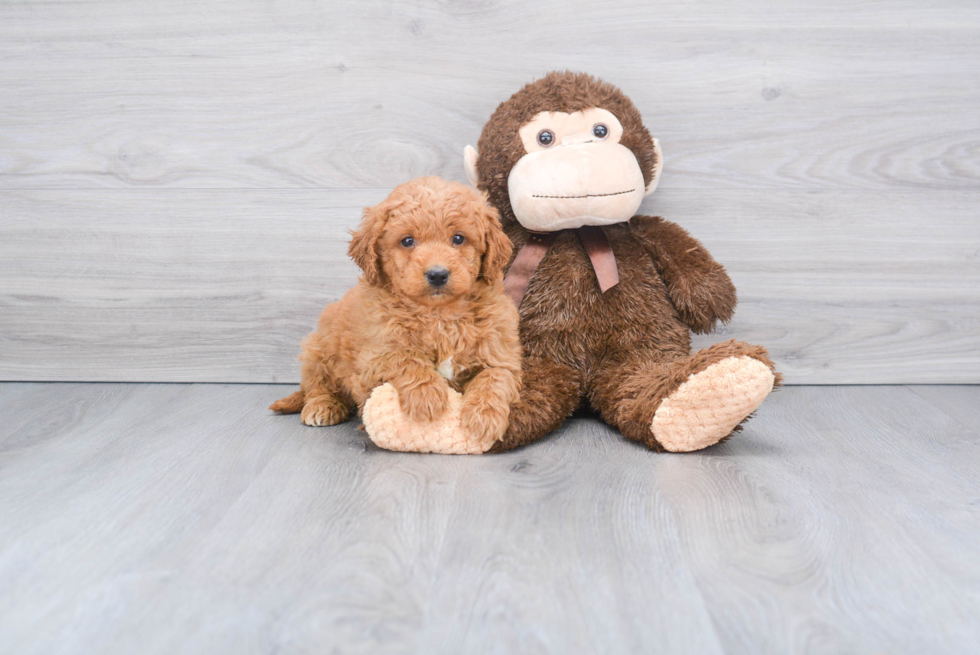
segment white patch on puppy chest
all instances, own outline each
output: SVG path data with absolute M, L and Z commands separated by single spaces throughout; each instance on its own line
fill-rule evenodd
M 454 377 L 454 373 L 453 360 L 451 356 L 439 364 L 438 369 L 438 373 L 443 377 L 448 380 L 452 380 Z

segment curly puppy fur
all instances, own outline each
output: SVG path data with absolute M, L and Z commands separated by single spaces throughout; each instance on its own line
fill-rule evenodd
M 462 427 L 476 434 L 502 436 L 507 426 L 510 406 L 518 398 L 521 376 L 517 310 L 502 291 L 503 268 L 511 256 L 511 245 L 501 229 L 496 210 L 487 205 L 480 193 L 466 186 L 429 176 L 398 186 L 382 204 L 365 209 L 363 221 L 350 242 L 349 254 L 364 273 L 358 284 L 339 301 L 325 307 L 316 330 L 303 341 L 301 390 L 272 404 L 270 409 L 283 413 L 300 412 L 303 423 L 314 426 L 331 425 L 348 420 L 356 407 L 359 414 L 373 389 L 389 381 L 397 389 L 402 411 L 412 420 L 424 422 L 439 418 L 447 407 L 450 387 L 463 393 Z M 432 270 L 448 270 L 448 279 L 436 286 L 430 278 Z
M 776 387 L 781 379 L 764 348 L 734 340 L 691 354 L 690 332 L 707 333 L 731 319 L 736 305 L 736 290 L 724 268 L 686 230 L 660 217 L 636 216 L 627 222 L 603 227 L 618 262 L 620 283 L 603 294 L 585 249 L 574 231 L 562 231 L 532 277 L 520 308 L 520 334 L 524 351 L 523 392 L 511 413 L 510 428 L 492 450 L 499 452 L 536 441 L 558 426 L 578 405 L 582 397 L 624 435 L 658 451 L 664 448 L 651 433 L 651 419 L 662 402 L 690 376 L 730 356 L 744 356 L 762 361 L 774 374 Z M 485 126 L 478 143 L 477 184 L 495 206 L 516 253 L 527 241 L 530 233 L 516 220 L 508 194 L 508 175 L 526 153 L 518 129 L 541 111 L 574 112 L 594 107 L 606 108 L 618 118 L 624 129 L 621 143 L 634 153 L 648 184 L 657 159 L 653 140 L 635 106 L 617 87 L 585 74 L 557 71 L 523 88 L 498 107 Z

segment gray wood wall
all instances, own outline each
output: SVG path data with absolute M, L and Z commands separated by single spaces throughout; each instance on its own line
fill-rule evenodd
M 735 321 L 712 340 L 735 337 L 768 345 L 790 383 L 978 383 L 980 375 L 980 3 L 964 1 L 704 2 L 458 1 L 404 2 L 80 0 L 0 3 L 0 380 L 296 381 L 296 346 L 323 307 L 355 282 L 356 270 L 343 254 L 362 207 L 380 201 L 392 186 L 425 173 L 463 180 L 461 155 L 500 100 L 551 69 L 586 70 L 619 85 L 632 97 L 665 149 L 663 184 L 642 208 L 688 227 L 729 268 L 742 299 Z

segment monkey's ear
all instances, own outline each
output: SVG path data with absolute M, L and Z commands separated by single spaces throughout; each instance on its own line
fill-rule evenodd
M 478 186 L 478 177 L 476 163 L 477 163 L 478 155 L 477 150 L 468 144 L 464 149 L 464 167 L 466 175 L 471 185 L 475 188 Z
M 654 167 L 650 183 L 646 187 L 644 195 L 646 196 L 652 194 L 656 189 L 659 183 L 663 166 L 663 157 L 660 145 L 658 139 L 654 138 L 653 141 L 655 157 Z
M 369 285 L 376 286 L 380 284 L 383 274 L 379 259 L 378 244 L 388 217 L 389 203 L 383 202 L 377 206 L 364 208 L 363 219 L 357 230 L 353 232 L 348 251 L 349 255 L 364 273 L 364 279 Z
M 502 228 L 497 210 L 487 204 L 482 211 L 485 227 L 485 249 L 482 260 L 480 275 L 488 285 L 493 285 L 503 280 L 503 269 L 507 264 L 512 253 L 512 245 L 510 240 L 504 232 Z

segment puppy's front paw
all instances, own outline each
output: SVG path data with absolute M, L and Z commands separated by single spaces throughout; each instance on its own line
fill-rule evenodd
M 413 387 L 398 389 L 401 409 L 411 420 L 419 422 L 431 422 L 439 418 L 445 413 L 449 400 L 449 393 L 452 391 L 444 381 L 439 380 L 431 382 L 425 382 Z
M 387 383 L 374 389 L 364 405 L 362 415 L 364 426 L 371 440 L 381 448 L 395 451 L 452 454 L 479 454 L 485 452 L 494 443 L 493 439 L 478 439 L 461 425 L 462 395 L 447 387 L 448 397 L 445 410 L 439 418 L 430 422 L 416 422 L 401 410 L 398 391 L 392 384 Z
M 473 439 L 491 445 L 502 437 L 508 425 L 509 407 L 506 403 L 500 403 L 494 404 L 472 399 L 464 396 L 461 412 L 461 427 L 471 435 Z

